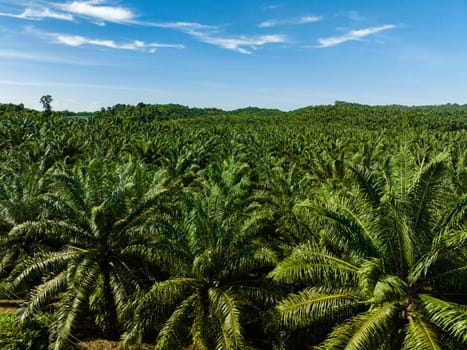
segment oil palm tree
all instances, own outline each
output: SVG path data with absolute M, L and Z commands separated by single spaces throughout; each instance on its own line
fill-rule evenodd
M 156 339 L 156 349 L 181 349 L 190 344 L 196 349 L 242 349 L 246 347 L 243 326 L 247 323 L 243 311 L 255 309 L 257 313 L 261 313 L 261 305 L 271 304 L 274 300 L 273 293 L 269 291 L 261 277 L 272 268 L 276 258 L 275 252 L 266 246 L 258 234 L 264 217 L 256 209 L 254 203 L 248 203 L 249 187 L 248 177 L 249 167 L 244 163 L 232 159 L 211 165 L 196 191 L 190 193 L 189 199 L 185 199 L 184 221 L 178 228 L 185 231 L 186 239 L 184 243 L 180 241 L 180 255 L 186 257 L 182 271 L 173 274 L 171 278 L 157 283 L 134 304 L 134 322 L 124 337 L 124 346 L 142 341 L 143 334 L 156 325 L 162 323 Z
M 414 158 L 403 147 L 380 177 L 362 168 L 353 168 L 357 186 L 349 195 L 333 196 L 327 192 L 327 199 L 320 206 L 307 204 L 309 212 L 320 228 L 321 244 L 308 243 L 297 247 L 291 255 L 279 264 L 270 275 L 276 282 L 300 284 L 306 288 L 289 296 L 278 304 L 281 325 L 289 329 L 310 328 L 319 336 L 327 338 L 316 348 L 326 349 L 460 349 L 467 346 L 467 316 L 466 309 L 467 282 L 466 219 L 467 195 L 455 199 L 451 195 L 446 158 L 443 154 L 417 166 Z M 333 327 L 327 336 L 319 330 L 329 331 Z
M 11 289 L 27 284 L 35 286 L 18 315 L 20 323 L 26 323 L 40 308 L 54 303 L 56 307 L 50 338 L 50 349 L 66 349 L 79 321 L 90 311 L 96 324 L 110 337 L 118 336 L 120 326 L 118 317 L 123 304 L 138 287 L 141 280 L 149 278 L 140 274 L 147 265 L 157 265 L 170 258 L 170 246 L 160 237 L 154 225 L 147 226 L 154 206 L 160 204 L 165 190 L 163 184 L 164 174 L 154 173 L 154 183 L 140 184 L 142 170 L 136 165 L 117 166 L 107 165 L 102 160 L 94 159 L 85 167 L 78 167 L 74 174 L 60 173 L 54 175 L 53 187 L 56 191 L 49 194 L 49 206 L 53 209 L 55 218 L 27 222 L 14 228 L 14 233 L 23 233 L 55 238 L 62 241 L 64 247 L 58 251 L 40 252 L 16 267 L 12 274 Z M 165 255 L 155 255 L 158 247 L 166 248 Z
M 310 192 L 311 186 L 311 177 L 306 173 L 300 171 L 293 163 L 288 170 L 284 159 L 277 160 L 273 158 L 267 159 L 269 167 L 264 166 L 261 170 L 261 176 L 259 181 L 261 188 L 255 195 L 255 199 L 263 205 L 269 207 L 273 215 L 272 225 L 275 229 L 270 231 L 271 235 L 268 239 L 274 240 L 280 244 L 287 246 L 292 246 L 302 242 L 309 236 L 306 225 L 302 225 L 295 214 L 295 206 L 303 201 L 305 194 Z
M 43 162 L 38 164 L 32 164 L 28 163 L 24 160 L 12 160 L 10 164 L 3 167 L 0 172 L 0 252 L 1 256 L 0 263 L 0 278 L 5 278 L 9 274 L 16 264 L 31 255 L 38 249 L 48 249 L 48 243 L 54 243 L 42 237 L 38 237 L 33 234 L 19 234 L 14 230 L 17 226 L 26 222 L 38 220 L 47 216 L 44 204 L 45 200 L 44 195 L 47 190 L 47 185 L 48 171 Z

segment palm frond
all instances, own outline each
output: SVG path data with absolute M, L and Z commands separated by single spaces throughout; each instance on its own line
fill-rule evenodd
M 131 326 L 128 326 L 126 331 L 122 336 L 120 345 L 122 350 L 126 350 L 131 349 L 134 345 L 139 346 L 143 343 L 144 327 L 143 323 L 137 320 L 132 322 Z
M 459 267 L 456 267 L 449 269 L 446 271 L 434 273 L 430 278 L 430 284 L 438 290 L 443 291 L 448 291 L 453 292 L 457 291 L 459 292 L 463 292 L 467 290 L 467 266 L 463 266 Z
M 116 268 L 114 265 L 114 269 L 111 270 L 109 274 L 109 283 L 112 293 L 113 300 L 116 307 L 116 310 L 119 317 L 120 318 L 131 294 L 137 290 L 137 285 L 138 281 L 134 275 L 126 269 L 122 268 Z
M 409 321 L 403 346 L 404 350 L 416 349 L 433 350 L 442 350 L 443 348 L 442 344 L 439 337 L 429 324 L 418 318 L 410 318 Z
M 399 308 L 397 304 L 393 303 L 389 303 L 379 307 L 373 308 L 350 319 L 341 325 L 336 326 L 325 341 L 317 348 L 322 349 L 368 350 L 376 349 L 381 344 L 385 342 L 388 335 L 390 335 L 390 330 L 397 326 L 399 320 L 398 316 Z
M 383 190 L 375 175 L 368 169 L 358 166 L 350 166 L 349 168 L 352 172 L 356 179 L 358 185 L 361 190 L 370 201 L 374 209 L 378 208 L 380 204 Z
M 372 231 L 371 223 L 364 221 L 362 215 L 359 215 L 348 201 L 344 197 L 336 200 L 332 207 L 317 207 L 313 209 L 313 215 L 321 221 L 325 227 L 330 227 L 326 231 L 326 239 L 333 245 L 345 253 L 369 257 L 378 257 L 378 248 L 375 244 L 374 234 Z
M 375 287 L 377 283 L 381 276 L 385 274 L 385 260 L 372 258 L 364 261 L 360 264 L 358 272 L 358 282 L 360 289 L 361 295 L 366 297 L 369 299 L 373 297 Z
M 240 312 L 238 308 L 238 303 L 229 293 L 217 288 L 210 288 L 208 292 L 208 298 L 214 314 L 218 321 L 220 326 L 222 337 L 221 335 L 217 342 L 216 350 L 231 350 L 244 348 L 245 342 L 242 333 L 242 328 L 240 322 Z
M 53 301 L 53 298 L 58 296 L 58 294 L 66 288 L 66 274 L 62 272 L 51 278 L 46 281 L 32 290 L 28 297 L 28 300 L 24 306 L 18 311 L 17 315 L 19 323 L 24 323 L 33 317 L 36 312 L 49 303 Z
M 278 285 L 266 280 L 254 280 L 250 281 L 244 280 L 243 281 L 233 282 L 229 283 L 230 287 L 229 291 L 235 294 L 238 298 L 242 300 L 242 303 L 258 308 L 267 307 L 272 307 L 282 299 L 283 299 L 288 288 L 282 288 Z
M 351 316 L 356 311 L 360 309 L 366 303 L 361 301 L 357 290 L 347 289 L 313 288 L 302 290 L 297 294 L 292 294 L 278 304 L 276 308 L 280 314 L 280 321 L 282 325 L 288 328 L 299 328 L 306 327 L 323 320 L 328 322 L 333 320 L 340 319 Z
M 154 350 L 162 350 L 167 349 L 169 350 L 179 348 L 183 345 L 183 339 L 182 334 L 187 331 L 186 328 L 186 321 L 192 317 L 194 305 L 197 299 L 197 295 L 193 294 L 181 302 L 180 304 L 171 315 L 159 332 L 156 341 Z
M 241 252 L 241 256 L 234 260 L 231 269 L 233 271 L 246 273 L 251 272 L 257 269 L 266 268 L 270 268 L 274 266 L 278 261 L 278 257 L 276 252 L 272 249 L 265 247 L 252 246 L 249 250 L 245 247 Z
M 402 280 L 398 277 L 393 275 L 388 275 L 378 281 L 375 286 L 373 293 L 373 297 L 372 301 L 378 304 L 380 304 L 391 301 L 401 300 L 405 298 L 409 295 L 409 287 L 406 282 Z
M 0 261 L 0 279 L 4 278 L 14 267 L 17 259 L 19 255 L 19 250 L 14 248 L 10 247 L 10 243 L 9 245 L 8 242 L 1 242 L 0 240 L 0 254 L 2 254 L 3 255 Z
M 326 285 L 346 285 L 351 284 L 357 280 L 359 267 L 334 255 L 329 252 L 324 251 L 320 251 L 315 247 L 310 244 L 304 244 L 294 249 L 291 255 L 278 264 L 274 270 L 267 275 L 276 282 L 283 283 L 308 282 L 319 283 Z
M 463 267 L 466 253 L 463 249 L 467 242 L 467 230 L 463 229 L 459 230 L 442 232 L 435 237 L 431 245 L 431 249 L 424 254 L 415 265 L 410 273 L 409 278 L 412 283 L 416 282 L 427 275 L 431 271 L 439 270 L 434 273 L 434 279 L 443 279 L 448 278 L 449 273 L 454 278 L 460 274 L 461 278 L 464 270 Z M 453 261 L 458 261 L 457 266 L 446 271 L 443 260 L 446 259 Z M 436 269 L 437 265 L 441 265 L 441 269 Z M 449 279 L 446 280 L 449 284 Z
M 77 209 L 74 209 L 80 211 L 88 212 L 90 209 L 85 201 L 86 195 L 85 190 L 79 180 L 73 176 L 64 173 L 60 173 L 53 176 L 54 184 L 57 188 L 61 190 L 61 194 L 66 200 L 68 202 L 72 203 L 73 207 Z
M 461 227 L 463 222 L 465 223 L 465 221 L 467 214 L 467 194 L 463 194 L 448 213 L 441 219 L 436 228 L 436 232 L 442 233 L 450 229 L 454 229 Z
M 57 317 L 52 326 L 52 330 L 50 336 L 50 347 L 54 350 L 61 350 L 69 347 L 68 339 L 77 325 L 76 321 L 83 312 L 87 309 L 90 292 L 93 288 L 98 275 L 98 271 L 95 266 L 84 263 L 77 271 L 76 277 L 79 278 L 79 285 L 70 287 L 62 298 L 58 307 L 57 313 Z
M 433 217 L 433 212 L 442 206 L 440 195 L 443 191 L 444 177 L 446 170 L 446 155 L 443 154 L 438 156 L 426 166 L 422 167 L 415 177 L 409 189 L 408 198 L 410 204 L 409 209 L 409 216 L 410 220 L 413 224 L 413 231 L 416 235 L 414 238 L 421 248 L 428 246 L 433 239 L 433 233 L 432 229 L 436 222 L 437 217 Z M 423 251 L 418 253 L 423 255 Z
M 467 307 L 464 305 L 460 305 L 452 302 L 448 302 L 426 294 L 419 294 L 421 311 L 428 320 L 439 327 L 458 341 L 464 344 L 467 344 Z
M 384 245 L 388 248 L 386 252 L 381 252 L 381 254 L 388 254 L 385 258 L 387 265 L 391 265 L 393 270 L 397 269 L 400 275 L 406 274 L 406 271 L 415 264 L 417 257 L 411 223 L 405 214 L 405 208 L 407 204 L 399 198 L 397 198 L 397 194 L 390 192 L 385 195 L 380 209 L 385 213 L 380 216 L 380 225 L 382 233 L 379 238 L 385 241 Z
M 158 268 L 170 272 L 175 275 L 183 275 L 190 271 L 191 255 L 175 243 L 169 240 L 160 239 L 162 240 L 155 240 L 146 244 L 138 244 L 130 245 L 123 249 L 120 254 L 120 260 L 132 260 L 154 268 Z
M 161 305 L 167 304 L 172 305 L 178 302 L 187 295 L 189 295 L 195 291 L 199 284 L 198 280 L 192 278 L 180 277 L 175 277 L 164 281 L 156 282 L 144 296 L 137 301 L 138 306 L 136 312 L 142 311 L 156 307 L 160 304 Z
M 114 225 L 114 232 L 119 233 L 127 229 L 132 226 L 134 226 L 143 221 L 142 219 L 146 218 L 145 216 L 152 207 L 158 202 L 159 198 L 159 194 L 151 198 L 145 200 L 135 208 L 124 218 L 118 221 Z
M 29 222 L 25 222 L 14 227 L 9 234 L 12 237 L 33 237 L 38 240 L 41 239 L 60 239 L 66 237 L 74 237 L 84 235 L 87 233 L 83 231 L 80 228 L 69 222 L 56 220 L 39 220 L 41 221 Z
M 201 350 L 210 350 L 212 347 L 212 340 L 213 334 L 216 334 L 217 329 L 212 328 L 213 324 L 212 316 L 209 317 L 207 308 L 205 307 L 205 303 L 199 294 L 194 306 L 194 316 L 192 325 L 190 330 L 193 342 L 193 348 Z
M 55 272 L 61 272 L 75 256 L 76 252 L 72 250 L 65 250 L 60 252 L 54 252 L 38 254 L 22 263 L 17 266 L 11 273 L 11 281 L 9 284 L 9 288 L 15 290 L 22 282 L 33 278 L 40 277 Z

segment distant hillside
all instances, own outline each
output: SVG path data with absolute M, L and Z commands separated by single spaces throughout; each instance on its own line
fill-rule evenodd
M 57 117 L 102 118 L 108 118 L 136 122 L 162 122 L 175 121 L 185 124 L 198 125 L 215 123 L 259 123 L 267 121 L 307 122 L 322 123 L 329 125 L 340 125 L 360 127 L 372 129 L 410 127 L 420 126 L 433 129 L 454 130 L 467 129 L 467 105 L 450 104 L 427 106 L 404 106 L 398 105 L 372 106 L 340 101 L 336 101 L 334 105 L 328 105 L 310 106 L 287 112 L 276 109 L 249 107 L 229 111 L 225 111 L 217 108 L 193 108 L 177 104 L 149 104 L 139 103 L 135 105 L 118 104 L 111 107 L 104 108 L 96 112 L 85 112 L 53 111 L 52 115 Z M 40 115 L 39 111 L 25 108 L 23 104 L 0 104 L 0 115 L 29 114 L 35 116 Z

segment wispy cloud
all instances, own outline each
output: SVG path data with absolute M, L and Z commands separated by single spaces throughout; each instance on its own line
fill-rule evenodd
M 86 45 L 98 46 L 107 48 L 127 50 L 140 51 L 147 51 L 153 53 L 159 48 L 176 48 L 181 49 L 185 47 L 183 45 L 175 44 L 147 43 L 143 41 L 137 40 L 132 41 L 127 43 L 118 43 L 112 40 L 92 39 L 88 38 L 78 35 L 71 35 L 55 33 L 49 33 L 48 35 L 53 37 L 57 43 L 63 44 L 68 46 L 77 47 L 81 46 Z
M 59 19 L 72 20 L 77 17 L 82 17 L 99 25 L 104 25 L 109 22 L 141 26 L 162 28 L 180 31 L 202 42 L 244 54 L 251 54 L 260 47 L 269 44 L 288 42 L 284 35 L 275 34 L 263 35 L 223 35 L 222 27 L 194 22 L 179 21 L 173 22 L 141 21 L 130 8 L 118 6 L 110 6 L 108 0 L 89 0 L 83 1 L 75 0 L 64 4 L 54 3 L 41 4 L 47 6 L 53 6 L 62 12 L 54 12 L 48 9 L 34 10 L 28 8 L 21 14 L 13 16 L 30 19 L 44 17 L 53 17 Z M 147 43 L 139 40 L 121 43 L 113 40 L 91 38 L 80 35 L 73 35 L 57 33 L 42 33 L 33 28 L 29 28 L 29 31 L 42 36 L 51 37 L 58 43 L 74 47 L 89 45 L 115 49 L 155 52 L 157 48 L 163 47 L 176 48 L 184 48 L 184 45 L 174 44 Z M 272 26 L 282 23 L 309 23 L 320 19 L 318 17 L 308 16 L 293 20 L 279 21 Z
M 130 23 L 138 25 L 150 27 L 154 27 L 178 30 L 183 32 L 198 31 L 214 31 L 219 29 L 219 26 L 207 25 L 196 22 L 186 22 L 182 21 L 174 22 L 149 22 L 145 21 L 131 20 Z
M 191 35 L 203 42 L 217 46 L 222 48 L 239 52 L 243 54 L 252 54 L 252 51 L 257 49 L 257 47 L 263 46 L 267 44 L 278 43 L 283 43 L 287 42 L 286 36 L 280 35 L 275 35 L 245 36 L 241 36 L 229 38 L 214 36 L 205 33 L 199 32 L 192 32 Z
M 384 31 L 396 28 L 399 26 L 389 24 L 385 25 L 356 30 L 353 30 L 343 35 L 339 36 L 318 39 L 319 45 L 318 47 L 323 48 L 329 47 L 341 44 L 348 41 L 356 41 L 360 40 L 365 37 Z
M 280 4 L 269 4 L 271 5 L 266 5 L 262 6 L 262 9 L 265 10 L 274 10 L 279 8 L 283 6 Z
M 193 37 L 202 42 L 216 46 L 221 48 L 238 52 L 245 54 L 252 54 L 258 47 L 274 43 L 283 43 L 287 42 L 287 38 L 283 35 L 274 34 L 268 35 L 262 35 L 250 36 L 244 35 L 228 37 L 221 35 L 221 28 L 217 26 L 201 24 L 196 22 L 146 22 L 136 21 L 135 23 L 140 25 L 151 26 L 176 30 L 180 31 Z
M 49 9 L 49 8 L 38 9 L 26 8 L 23 12 L 18 14 L 10 13 L 0 12 L 0 16 L 16 18 L 30 20 L 40 20 L 46 18 L 50 18 L 69 21 L 73 21 L 73 15 L 66 13 L 57 12 Z
M 122 23 L 128 22 L 132 20 L 136 17 L 131 9 L 119 6 L 102 5 L 103 2 L 99 0 L 94 0 L 90 1 L 75 1 L 63 4 L 56 4 L 56 6 L 62 10 L 71 14 L 92 18 L 99 21 Z
M 303 16 L 298 18 L 282 19 L 273 19 L 261 22 L 258 25 L 259 28 L 266 28 L 278 26 L 283 25 L 297 25 L 311 23 L 320 21 L 323 18 L 320 16 Z

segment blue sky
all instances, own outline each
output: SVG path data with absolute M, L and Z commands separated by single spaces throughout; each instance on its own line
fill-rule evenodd
M 24 103 L 28 107 L 40 109 L 39 98 L 46 93 L 53 96 L 53 108 L 57 110 L 91 111 L 119 103 L 178 103 L 191 106 L 231 109 L 249 106 L 276 108 L 287 110 L 309 105 L 330 104 L 337 100 L 374 104 L 404 104 L 409 105 L 451 103 L 467 103 L 467 0 L 395 0 L 391 1 L 361 0 L 297 0 L 293 1 L 269 0 L 172 0 L 168 1 L 98 0 L 42 1 L 0 0 L 0 102 Z

